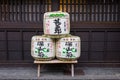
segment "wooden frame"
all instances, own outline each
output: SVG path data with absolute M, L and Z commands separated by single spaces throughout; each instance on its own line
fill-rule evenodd
M 37 64 L 38 64 L 37 76 L 40 77 L 40 73 L 41 69 L 40 70 L 41 64 L 52 64 L 61 63 L 59 64 L 63 63 L 61 64 L 67 64 L 65 63 L 70 64 L 71 64 L 71 76 L 74 77 L 74 64 L 77 63 L 77 60 L 73 61 L 62 61 L 58 60 L 54 59 L 56 60 L 46 61 L 36 61 L 35 59 L 34 63 Z

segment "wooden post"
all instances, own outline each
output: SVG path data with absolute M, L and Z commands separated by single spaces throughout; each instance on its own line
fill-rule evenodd
M 40 64 L 38 64 L 38 77 L 40 77 Z
M 71 64 L 71 76 L 74 77 L 74 64 Z

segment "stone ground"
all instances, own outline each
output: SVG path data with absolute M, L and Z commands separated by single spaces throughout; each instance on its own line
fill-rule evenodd
M 44 66 L 46 65 L 43 65 L 40 78 L 37 78 L 37 66 L 29 65 L 25 66 L 21 65 L 18 66 L 14 65 L 0 65 L 0 80 L 2 79 L 6 79 L 10 80 L 11 78 L 11 80 L 16 79 L 14 80 L 18 79 L 33 80 L 39 80 L 37 79 L 44 80 L 59 80 L 57 79 L 61 80 L 65 79 L 66 80 L 78 80 L 82 79 L 83 80 L 87 79 L 91 80 L 102 79 L 100 80 L 106 79 L 104 80 L 108 79 L 107 80 L 109 79 L 114 80 L 120 80 L 120 67 L 117 68 L 113 67 L 115 68 L 109 67 L 83 67 L 77 68 L 76 66 L 75 71 L 75 77 L 71 77 L 69 70 L 62 66 L 56 67 L 56 65 L 52 66 L 50 64 L 48 68 L 48 65 Z

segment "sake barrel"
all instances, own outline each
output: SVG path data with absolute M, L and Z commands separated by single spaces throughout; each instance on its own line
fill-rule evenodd
M 57 11 L 53 12 L 46 12 L 44 15 L 44 20 L 43 25 L 44 33 L 45 35 L 49 35 L 50 38 L 60 38 L 66 36 L 68 33 L 69 35 L 70 29 L 70 21 L 69 14 L 65 12 Z
M 31 53 L 32 57 L 36 60 L 50 60 L 55 57 L 55 45 L 54 40 L 51 39 L 46 37 L 40 36 L 33 36 L 31 40 Z
M 81 49 L 80 42 L 80 37 L 76 36 L 70 36 L 72 37 L 67 37 L 59 39 L 56 43 L 56 57 L 61 60 L 75 60 L 79 58 L 81 53 L 80 54 Z

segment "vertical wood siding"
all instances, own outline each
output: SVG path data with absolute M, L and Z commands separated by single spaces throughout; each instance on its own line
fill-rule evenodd
M 76 35 L 81 37 L 82 43 L 81 42 L 82 48 L 81 56 L 79 59 L 79 63 L 87 63 L 85 62 L 92 63 L 101 63 L 119 63 L 120 61 L 120 10 L 120 1 L 118 0 L 0 0 L 0 51 L 0 62 L 4 61 L 21 62 L 27 61 L 28 62 L 33 62 L 33 58 L 31 56 L 31 50 L 30 52 L 31 46 L 31 37 L 34 35 L 42 35 L 43 33 L 42 23 L 43 21 L 43 16 L 44 12 L 53 11 L 59 10 L 68 12 L 70 14 L 71 26 L 71 34 Z

